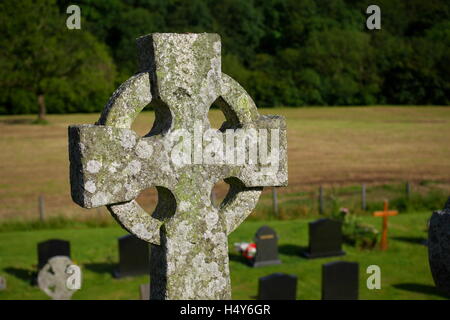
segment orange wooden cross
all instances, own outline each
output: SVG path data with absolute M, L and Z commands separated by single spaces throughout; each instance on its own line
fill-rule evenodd
M 384 202 L 384 210 L 382 211 L 377 211 L 373 213 L 373 216 L 382 217 L 383 217 L 382 228 L 382 235 L 380 245 L 380 249 L 384 251 L 385 250 L 387 250 L 388 246 L 388 240 L 387 236 L 388 228 L 388 216 L 393 216 L 398 215 L 398 211 L 394 210 L 388 210 L 388 202 L 386 199 Z

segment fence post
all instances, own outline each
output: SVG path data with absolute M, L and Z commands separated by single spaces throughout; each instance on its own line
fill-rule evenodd
M 323 188 L 321 185 L 319 188 L 319 214 L 321 214 L 321 216 L 324 212 L 324 201 Z
M 363 183 L 362 185 L 361 196 L 361 206 L 363 211 L 366 211 L 367 207 L 366 202 L 366 184 Z
M 43 195 L 40 195 L 38 199 L 39 203 L 39 217 L 41 222 L 43 222 L 45 219 L 45 206 L 44 199 Z
M 409 181 L 407 182 L 406 183 L 405 189 L 406 193 L 406 197 L 409 201 L 411 193 L 411 185 Z
M 277 191 L 276 187 L 272 187 L 272 191 L 273 205 L 273 210 L 275 217 L 279 218 L 278 217 L 278 204 Z

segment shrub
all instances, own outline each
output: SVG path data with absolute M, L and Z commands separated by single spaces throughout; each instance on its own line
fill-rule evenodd
M 370 250 L 374 248 L 378 240 L 378 235 L 379 233 L 377 229 L 371 225 L 360 222 L 358 217 L 354 214 L 350 214 L 349 210 L 345 208 L 341 208 L 337 214 L 335 210 L 332 218 L 342 222 L 342 230 L 343 238 L 344 242 L 362 250 L 366 249 Z

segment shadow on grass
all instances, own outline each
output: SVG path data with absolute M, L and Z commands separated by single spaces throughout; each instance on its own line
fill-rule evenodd
M 229 253 L 229 260 L 232 261 L 241 263 L 249 267 L 250 268 L 252 268 L 250 264 L 247 259 L 242 256 L 242 255 L 234 253 Z
M 449 299 L 450 299 L 450 296 L 447 295 L 441 292 L 434 286 L 422 284 L 410 283 L 403 283 L 399 284 L 394 284 L 393 287 L 397 289 L 414 292 L 421 293 L 429 295 L 434 295 Z
M 427 245 L 427 239 L 423 237 L 404 237 L 401 236 L 397 237 L 392 237 L 393 240 L 396 240 L 406 242 L 413 244 L 417 244 L 425 246 Z
M 300 258 L 305 258 L 302 256 L 302 252 L 307 251 L 308 247 L 289 244 L 283 244 L 285 245 L 280 245 L 278 248 L 279 254 L 280 254 L 297 257 Z M 229 260 L 232 261 L 236 262 L 241 263 L 249 267 L 251 267 L 251 266 L 248 260 L 240 254 L 234 253 L 229 253 Z
M 295 245 L 291 244 L 283 244 L 285 245 L 281 245 L 277 248 L 279 249 L 279 253 L 285 255 L 298 257 L 303 258 L 302 253 L 303 252 L 307 251 L 308 247 L 304 246 Z
M 103 273 L 107 273 L 113 276 L 115 271 L 117 268 L 118 267 L 116 263 L 110 263 L 104 262 L 106 263 L 91 263 L 85 264 L 82 266 L 93 272 L 102 274 Z
M 33 119 L 25 118 L 21 118 L 17 119 L 4 119 L 0 120 L 0 123 L 8 125 L 20 125 L 29 124 L 33 124 L 35 120 L 33 117 Z
M 21 280 L 28 282 L 33 285 L 36 285 L 37 281 L 37 274 L 36 272 L 29 269 L 10 267 L 6 267 L 8 268 L 4 268 L 4 271 Z

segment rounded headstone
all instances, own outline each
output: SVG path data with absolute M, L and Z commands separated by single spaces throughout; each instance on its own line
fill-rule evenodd
M 450 196 L 445 206 L 444 210 L 434 212 L 430 220 L 429 226 L 428 247 L 428 251 L 430 267 L 434 281 L 438 290 L 445 294 L 450 296 Z
M 6 278 L 5 278 L 1 276 L 0 277 L 0 290 L 6 290 L 7 286 L 7 283 Z

